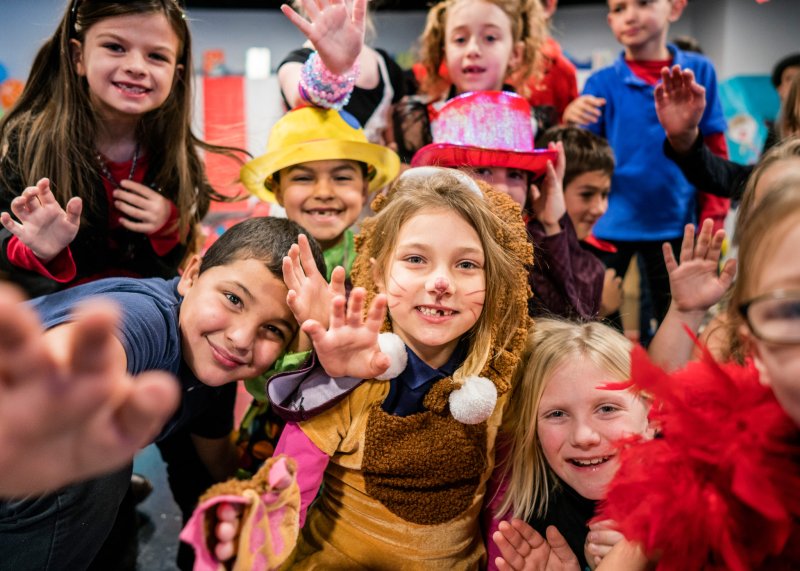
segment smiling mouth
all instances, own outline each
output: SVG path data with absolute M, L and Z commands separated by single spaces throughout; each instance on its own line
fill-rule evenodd
M 609 461 L 613 456 L 607 456 L 603 457 L 590 459 L 569 459 L 568 462 L 578 467 L 582 468 L 595 467 L 603 464 Z
M 424 306 L 418 306 L 416 309 L 422 314 L 429 317 L 446 317 L 454 315 L 457 312 L 454 310 L 439 308 L 435 308 Z
M 209 344 L 212 350 L 212 353 L 216 361 L 225 368 L 233 369 L 247 364 L 242 360 L 233 356 L 226 351 L 219 348 L 209 341 Z
M 486 71 L 485 68 L 476 66 L 468 66 L 464 68 L 463 69 L 463 73 L 466 74 L 475 74 L 482 73 Z
M 113 82 L 114 86 L 124 92 L 137 95 L 141 95 L 147 93 L 151 90 L 142 86 L 125 83 L 117 82 Z
M 318 209 L 308 209 L 304 210 L 305 214 L 314 216 L 327 217 L 337 216 L 341 215 L 344 211 L 340 209 L 325 208 L 325 209 L 320 208 Z

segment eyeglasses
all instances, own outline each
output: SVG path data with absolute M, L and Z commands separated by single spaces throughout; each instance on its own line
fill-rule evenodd
M 745 319 L 754 336 L 766 342 L 781 344 L 800 344 L 800 290 L 778 290 L 754 298 L 740 305 L 738 309 L 740 313 Z

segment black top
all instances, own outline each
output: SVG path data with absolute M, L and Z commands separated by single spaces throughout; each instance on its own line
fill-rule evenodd
M 363 89 L 357 86 L 354 89 L 349 103 L 343 109 L 356 117 L 360 124 L 364 126 L 377 108 L 383 98 L 385 88 L 383 78 L 379 72 L 379 83 L 374 89 Z M 405 80 L 402 69 L 384 50 L 375 48 L 379 55 L 384 59 L 393 91 L 392 104 L 397 103 L 405 94 Z M 279 64 L 278 69 L 285 64 L 291 62 L 304 63 L 312 52 L 311 48 L 302 47 L 289 53 L 283 61 Z M 281 90 L 283 101 L 287 108 L 292 108 L 289 104 L 285 93 Z
M 664 155 L 675 162 L 689 182 L 697 188 L 702 188 L 704 192 L 723 197 L 737 200 L 741 198 L 744 191 L 744 186 L 754 167 L 753 165 L 742 165 L 714 155 L 704 143 L 702 134 L 700 134 L 689 151 L 685 154 L 677 154 L 666 138 L 663 145 Z
M 597 501 L 587 499 L 581 496 L 573 489 L 560 481 L 559 487 L 552 492 L 548 506 L 547 512 L 543 518 L 533 517 L 527 521 L 532 527 L 544 537 L 548 526 L 555 526 L 564 537 L 579 560 L 582 569 L 586 569 L 588 565 L 584 552 L 584 546 L 589 530 L 587 525 L 594 515 Z

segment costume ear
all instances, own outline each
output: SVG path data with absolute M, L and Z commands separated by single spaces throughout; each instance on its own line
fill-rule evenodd
M 188 292 L 196 283 L 199 276 L 200 269 L 202 258 L 199 254 L 194 254 L 188 263 L 179 281 L 177 288 L 179 294 L 185 297 Z
M 86 76 L 86 70 L 83 61 L 83 47 L 80 41 L 74 38 L 69 41 L 70 56 L 74 66 L 79 76 Z

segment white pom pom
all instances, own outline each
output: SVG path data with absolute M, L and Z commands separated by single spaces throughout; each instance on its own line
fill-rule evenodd
M 488 419 L 494 410 L 497 400 L 497 391 L 495 385 L 488 378 L 473 376 L 466 378 L 462 387 L 452 392 L 449 396 L 450 412 L 456 420 L 465 424 L 477 424 Z
M 404 371 L 407 365 L 407 357 L 406 346 L 399 336 L 393 333 L 381 333 L 378 337 L 378 341 L 381 352 L 390 357 L 390 367 L 383 373 L 375 378 L 379 380 L 389 380 L 397 377 Z

